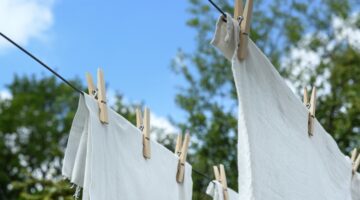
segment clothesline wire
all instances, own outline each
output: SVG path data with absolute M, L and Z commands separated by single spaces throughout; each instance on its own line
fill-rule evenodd
M 31 53 L 25 49 L 8 37 L 2 33 L 0 31 L 0 35 L 23 52 L 29 56 L 34 60 L 44 67 L 65 83 L 75 90 L 81 94 L 83 94 L 83 92 L 72 84 L 59 74 L 46 64 Z M 192 169 L 195 173 L 204 177 L 210 180 L 212 180 L 212 178 L 211 178 L 197 170 L 193 169 Z
M 211 0 L 208 0 L 210 3 L 211 4 L 226 18 L 226 15 L 224 11 L 216 4 Z
M 44 67 L 52 73 L 57 77 L 59 78 L 68 85 L 75 90 L 80 93 L 84 93 L 83 92 L 72 84 L 59 74 L 50 67 L 43 62 L 32 54 L 22 47 L 8 37 L 2 33 L 0 31 L 0 35 L 5 39 L 14 45 L 23 52 L 29 56 L 34 60 Z
M 191 170 L 197 174 L 202 176 L 210 181 L 214 180 L 210 177 L 199 171 L 195 169 L 193 169 Z

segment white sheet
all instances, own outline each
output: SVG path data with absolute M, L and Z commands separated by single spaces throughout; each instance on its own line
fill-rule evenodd
M 355 173 L 353 177 L 352 178 L 351 193 L 352 191 L 352 200 L 360 200 L 360 175 L 359 173 Z
M 65 154 L 63 169 L 63 175 L 69 179 L 74 183 L 83 187 L 83 200 L 145 200 L 191 200 L 192 196 L 192 180 L 191 175 L 192 169 L 190 165 L 186 162 L 184 181 L 182 184 L 177 183 L 176 176 L 178 161 L 178 157 L 161 145 L 151 140 L 151 159 L 144 159 L 142 151 L 142 135 L 139 129 L 134 126 L 120 115 L 109 109 L 109 125 L 104 125 L 100 123 L 98 115 L 98 106 L 96 101 L 91 97 L 87 95 L 83 96 L 81 95 L 77 112 L 73 122 Z
M 229 41 L 238 41 L 239 28 L 236 21 L 233 21 L 228 15 L 227 24 L 219 19 L 216 32 L 212 44 L 222 51 L 225 57 L 231 60 L 233 73 L 237 90 L 239 103 L 238 140 L 239 199 L 244 200 L 347 200 L 351 200 L 351 163 L 341 152 L 333 139 L 316 120 L 314 127 L 314 136 L 310 138 L 307 131 L 307 124 L 308 110 L 287 86 L 282 78 L 266 57 L 249 38 L 247 58 L 241 62 L 236 57 L 236 45 L 229 44 Z
M 210 182 L 207 188 L 206 193 L 207 194 L 213 198 L 213 200 L 224 200 L 224 196 L 222 184 L 217 181 L 213 180 L 215 181 Z M 229 188 L 227 189 L 229 198 L 228 200 L 239 200 L 238 194 L 233 190 Z

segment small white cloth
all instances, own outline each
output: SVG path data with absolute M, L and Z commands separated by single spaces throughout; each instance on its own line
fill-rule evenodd
M 324 130 L 316 119 L 314 125 L 314 136 L 309 137 L 307 128 L 308 110 L 287 86 L 283 79 L 265 56 L 249 38 L 247 50 L 248 54 L 245 60 L 241 61 L 237 60 L 237 45 L 229 44 L 239 40 L 239 24 L 228 15 L 226 23 L 219 19 L 217 25 L 215 36 L 212 42 L 232 63 L 232 69 L 237 91 L 239 104 L 238 127 L 238 145 L 239 199 L 246 200 L 261 200 L 265 199 L 282 200 L 351 200 L 351 161 L 342 154 L 333 138 Z
M 224 200 L 224 196 L 222 184 L 217 181 L 213 180 L 215 181 L 210 182 L 206 190 L 206 194 L 207 194 L 213 198 L 213 200 Z M 228 188 L 227 191 L 228 191 L 229 199 L 227 200 L 239 200 L 239 198 L 238 194 L 234 191 L 232 189 Z
M 146 160 L 143 156 L 142 132 L 121 116 L 109 108 L 108 110 L 109 124 L 105 125 L 101 124 L 98 114 L 99 110 L 97 101 L 88 95 L 81 95 L 78 108 L 71 129 L 67 147 L 65 154 L 62 173 L 67 178 L 73 183 L 83 187 L 83 200 L 137 200 L 191 200 L 192 196 L 192 177 L 191 179 L 192 167 L 186 162 L 185 169 L 184 182 L 179 184 L 176 180 L 176 175 L 178 163 L 178 157 L 161 145 L 151 140 L 151 159 Z
M 355 173 L 353 177 L 352 178 L 351 193 L 352 191 L 352 200 L 360 200 L 360 175 L 359 173 Z

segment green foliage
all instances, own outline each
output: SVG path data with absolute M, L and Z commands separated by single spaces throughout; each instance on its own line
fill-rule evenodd
M 29 183 L 26 188 L 29 194 L 40 195 L 42 188 L 44 188 L 44 182 L 39 182 L 35 185 L 30 183 L 32 179 L 45 180 L 51 178 L 60 174 L 63 151 L 66 144 L 66 137 L 68 133 L 77 104 L 78 94 L 66 85 L 57 83 L 54 78 L 45 78 L 38 80 L 34 77 L 19 77 L 15 76 L 13 83 L 7 86 L 13 98 L 0 101 L 0 143 L 1 149 L 0 154 L 0 188 L 4 199 L 16 199 L 19 195 L 17 188 L 24 188 L 24 184 Z M 23 189 L 20 195 L 27 199 Z M 79 83 L 74 82 L 77 86 Z
M 73 194 L 74 196 L 74 188 L 70 187 L 68 182 L 63 180 L 63 181 L 46 180 L 42 179 L 36 179 L 30 177 L 21 182 L 17 181 L 12 181 L 13 190 L 20 191 L 16 199 L 27 200 L 44 200 L 59 199 L 70 200 L 74 199 Z M 37 188 L 35 193 L 33 188 Z
M 330 75 L 326 81 L 326 82 L 321 83 L 321 88 L 326 88 L 326 84 L 330 84 L 330 92 L 324 95 L 320 96 L 317 112 L 317 117 L 322 125 L 329 131 L 336 140 L 338 144 L 345 152 L 350 152 L 352 148 L 360 146 L 360 66 L 359 68 L 360 58 L 359 51 L 355 50 L 349 46 L 344 49 L 339 49 L 332 52 L 332 62 L 327 65 L 321 65 L 318 67 L 318 71 L 326 70 L 330 70 Z
M 57 82 L 54 77 L 43 77 L 39 79 L 34 76 L 30 77 L 20 77 L 16 76 L 8 88 L 13 98 L 7 99 L 0 99 L 0 193 L 0 199 L 25 199 L 29 200 L 52 199 L 73 199 L 73 195 L 75 190 L 68 181 L 64 181 L 61 175 L 61 169 L 63 156 L 71 124 L 76 111 L 79 94 L 65 84 Z M 125 104 L 122 99 L 122 95 L 116 95 L 115 100 L 114 109 L 120 114 L 131 121 L 135 123 L 134 106 Z M 84 88 L 77 79 L 71 82 L 79 88 Z
M 307 0 L 255 0 L 251 37 L 272 61 L 284 78 L 291 82 L 293 87 L 300 93 L 305 85 L 317 85 L 319 93 L 316 117 L 338 142 L 340 148 L 346 152 L 360 144 L 360 47 L 343 38 L 339 39 L 342 30 L 333 28 L 333 18 L 337 16 L 354 29 L 360 29 L 360 17 L 351 14 L 360 7 L 355 0 L 338 1 L 334 0 L 311 1 Z M 8 88 L 13 98 L 0 100 L 0 199 L 71 199 L 75 191 L 60 175 L 62 160 L 70 126 L 77 107 L 78 94 L 66 85 L 48 77 L 21 77 L 16 76 Z M 176 97 L 176 102 L 187 114 L 186 122 L 178 124 L 182 130 L 189 130 L 193 135 L 190 161 L 195 169 L 211 177 L 213 164 L 225 163 L 229 186 L 237 190 L 237 147 L 237 99 L 230 64 L 219 52 L 209 45 L 218 14 L 206 1 L 190 0 L 189 10 L 191 17 L 186 23 L 198 33 L 196 37 L 197 49 L 190 54 L 179 51 L 179 54 L 173 65 L 173 70 L 187 81 Z M 113 109 L 135 124 L 134 105 L 124 103 L 122 96 L 117 94 Z M 204 195 L 205 185 L 210 181 L 194 172 L 194 199 L 210 199 Z M 314 53 L 320 57 L 318 62 L 304 66 L 301 59 L 297 59 L 292 56 L 293 50 L 300 50 L 310 53 Z M 156 129 L 158 140 L 171 150 L 174 146 L 174 139 L 162 130 Z M 232 14 L 232 1 L 222 1 L 218 4 L 227 11 Z M 73 83 L 79 88 L 85 88 L 76 79 Z
M 271 1 L 258 0 L 254 1 L 254 9 L 251 27 L 251 38 L 268 57 L 284 78 L 289 81 L 300 97 L 303 86 L 317 85 L 319 95 L 316 115 L 327 131 L 333 135 L 340 147 L 345 152 L 360 144 L 360 83 L 359 79 L 360 47 L 350 43 L 346 38 L 339 38 L 342 30 L 350 27 L 355 30 L 359 29 L 360 15 L 354 15 L 360 5 L 354 0 L 339 1 L 333 0 L 314 1 L 306 0 L 275 0 Z M 236 93 L 231 70 L 231 64 L 214 48 L 210 46 L 210 41 L 214 31 L 216 20 L 219 15 L 214 8 L 207 9 L 211 5 L 206 1 L 190 0 L 189 12 L 191 16 L 187 24 L 197 32 L 196 39 L 197 47 L 194 52 L 185 53 L 180 50 L 172 66 L 173 71 L 186 80 L 186 84 L 182 86 L 176 97 L 176 102 L 187 114 L 186 122 L 178 122 L 179 127 L 190 130 L 196 137 L 193 141 L 191 161 L 194 168 L 200 170 L 209 176 L 213 174 L 212 165 L 224 163 L 228 174 L 228 181 L 231 188 L 237 189 L 237 140 L 236 136 L 237 128 L 237 104 Z M 201 199 L 208 181 L 203 177 L 194 175 L 194 199 Z M 311 64 L 304 63 L 293 54 L 297 51 L 316 54 L 319 61 Z M 217 4 L 229 13 L 233 13 L 232 9 L 234 1 L 217 1 Z M 334 22 L 337 18 L 343 20 L 345 26 L 340 28 L 334 28 Z

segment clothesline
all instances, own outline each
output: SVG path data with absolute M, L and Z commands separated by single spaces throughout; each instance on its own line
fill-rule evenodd
M 224 11 L 216 4 L 211 0 L 208 0 L 210 3 L 212 5 L 222 14 L 225 19 L 226 19 L 226 15 Z
M 59 74 L 50 67 L 43 62 L 31 53 L 19 45 L 11 39 L 2 33 L 0 31 L 0 35 L 5 39 L 15 46 L 23 52 L 29 56 L 41 65 L 51 72 L 57 77 L 60 79 L 72 88 L 81 94 L 84 92 L 82 91 L 76 87 Z M 224 11 L 211 0 L 207 0 L 223 15 L 226 19 L 226 15 Z
M 72 84 L 62 76 L 46 64 L 31 53 L 8 37 L 2 33 L 0 31 L 0 35 L 5 39 L 15 46 L 23 52 L 41 65 L 52 73 L 61 80 L 72 88 L 76 91 L 81 94 L 85 93 Z M 200 175 L 207 179 L 211 181 L 213 179 L 203 173 L 193 168 L 192 167 L 192 171 L 199 175 Z
M 57 77 L 59 78 L 68 85 L 78 92 L 82 94 L 83 92 L 79 89 L 77 88 L 64 78 L 50 67 L 43 62 L 32 54 L 22 47 L 8 37 L 2 33 L 0 31 L 0 35 L 5 39 L 14 45 L 18 48 L 23 52 L 29 56 L 41 65 L 51 72 Z

